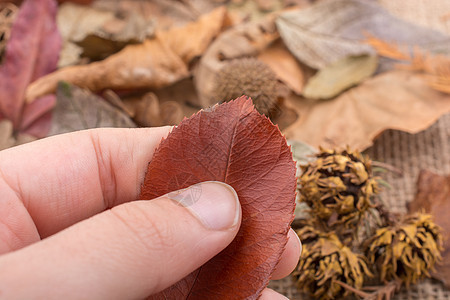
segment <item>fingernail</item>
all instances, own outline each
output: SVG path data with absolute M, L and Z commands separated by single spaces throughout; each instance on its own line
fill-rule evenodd
M 198 218 L 205 227 L 212 230 L 224 230 L 236 226 L 240 219 L 241 210 L 238 197 L 234 189 L 230 186 L 224 183 L 216 181 L 209 181 L 193 185 L 185 189 L 169 193 L 167 197 L 175 201 L 190 211 L 194 216 Z

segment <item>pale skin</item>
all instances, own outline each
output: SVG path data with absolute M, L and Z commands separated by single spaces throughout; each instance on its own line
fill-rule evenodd
M 240 226 L 240 206 L 234 202 L 228 202 L 231 222 L 224 221 L 220 230 L 207 229 L 190 211 L 164 196 L 152 201 L 137 201 L 147 165 L 161 139 L 169 133 L 170 127 L 141 129 L 99 129 L 83 131 L 52 137 L 9 149 L 0 151 L 0 299 L 143 299 L 172 285 L 202 265 L 221 251 L 232 241 Z M 291 229 L 286 247 L 271 279 L 280 279 L 288 275 L 295 267 L 301 251 L 301 245 L 295 233 Z M 260 299 L 287 299 L 271 289 L 265 289 Z M 218 185 L 213 184 L 209 187 L 220 190 Z M 219 197 L 228 198 L 224 191 Z

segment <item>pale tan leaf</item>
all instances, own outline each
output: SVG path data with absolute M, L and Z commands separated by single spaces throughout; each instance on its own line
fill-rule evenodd
M 323 0 L 308 8 L 300 10 L 287 12 L 280 15 L 277 20 L 277 26 L 284 41 L 293 54 L 302 62 L 314 68 L 322 68 L 346 56 L 374 53 L 372 48 L 360 41 L 364 39 L 364 31 L 387 40 L 407 44 L 415 44 L 419 42 L 421 47 L 431 50 L 448 52 L 450 48 L 450 38 L 444 34 L 403 21 L 394 17 L 381 7 L 375 1 L 355 0 Z
M 423 79 L 423 75 L 402 71 L 392 71 L 377 76 L 348 91 L 334 100 L 328 101 L 320 101 L 308 100 L 295 96 L 286 99 L 287 103 L 297 111 L 299 118 L 290 126 L 284 130 L 287 138 L 305 142 L 315 147 L 321 146 L 328 147 L 344 147 L 348 145 L 356 149 L 362 150 L 372 145 L 372 140 L 386 129 L 394 129 L 401 130 L 411 133 L 416 133 L 427 128 L 432 124 L 442 115 L 450 111 L 450 96 L 433 90 Z
M 320 70 L 316 75 L 309 79 L 304 89 L 303 94 L 304 97 L 312 99 L 327 99 L 335 97 L 345 90 L 357 84 L 371 76 L 376 71 L 378 64 L 377 56 L 373 55 L 361 55 L 359 56 L 352 56 L 346 57 Z

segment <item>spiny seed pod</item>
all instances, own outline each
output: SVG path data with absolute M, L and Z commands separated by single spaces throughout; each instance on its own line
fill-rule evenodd
M 347 227 L 357 224 L 366 211 L 373 206 L 371 198 L 379 192 L 378 184 L 372 174 L 371 161 L 368 157 L 364 156 L 359 152 L 348 149 L 343 151 L 329 150 L 321 148 L 316 160 L 303 167 L 303 172 L 299 179 L 299 184 L 300 202 L 305 202 L 312 209 L 312 214 L 326 223 L 331 227 L 336 224 L 343 224 Z
M 214 102 L 222 102 L 231 100 L 244 95 L 251 97 L 257 110 L 262 114 L 269 115 L 276 106 L 279 91 L 277 78 L 274 72 L 264 63 L 254 58 L 243 58 L 233 60 L 227 63 L 220 71 L 217 75 L 213 98 Z
M 349 248 L 343 245 L 337 236 L 333 233 L 324 234 L 319 232 L 311 227 L 307 228 L 303 227 L 298 233 L 302 238 L 310 233 L 312 235 L 317 235 L 317 239 L 308 243 L 303 246 L 302 255 L 296 270 L 292 275 L 296 278 L 298 287 L 311 295 L 316 299 L 340 299 L 346 296 L 349 292 L 335 281 L 341 281 L 359 290 L 363 285 L 365 276 L 373 276 L 368 267 L 364 256 L 355 253 Z
M 432 220 L 430 215 L 421 213 L 417 213 L 413 215 L 406 216 L 404 220 L 394 226 L 379 228 L 373 237 L 367 241 L 367 256 L 372 264 L 376 265 L 380 273 L 380 279 L 383 281 L 395 279 L 401 279 L 408 286 L 417 282 L 418 279 L 430 276 L 429 271 L 432 270 L 436 262 L 441 260 L 442 242 L 442 235 L 440 229 Z

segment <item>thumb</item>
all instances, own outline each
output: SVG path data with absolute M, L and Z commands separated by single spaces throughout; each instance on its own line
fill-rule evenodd
M 150 201 L 136 201 L 120 205 L 79 223 L 48 238 L 22 249 L 0 257 L 0 299 L 130 299 L 143 298 L 167 288 L 201 266 L 227 246 L 234 238 L 239 228 L 241 217 L 241 209 L 235 190 L 223 183 L 215 182 L 204 182 Z

